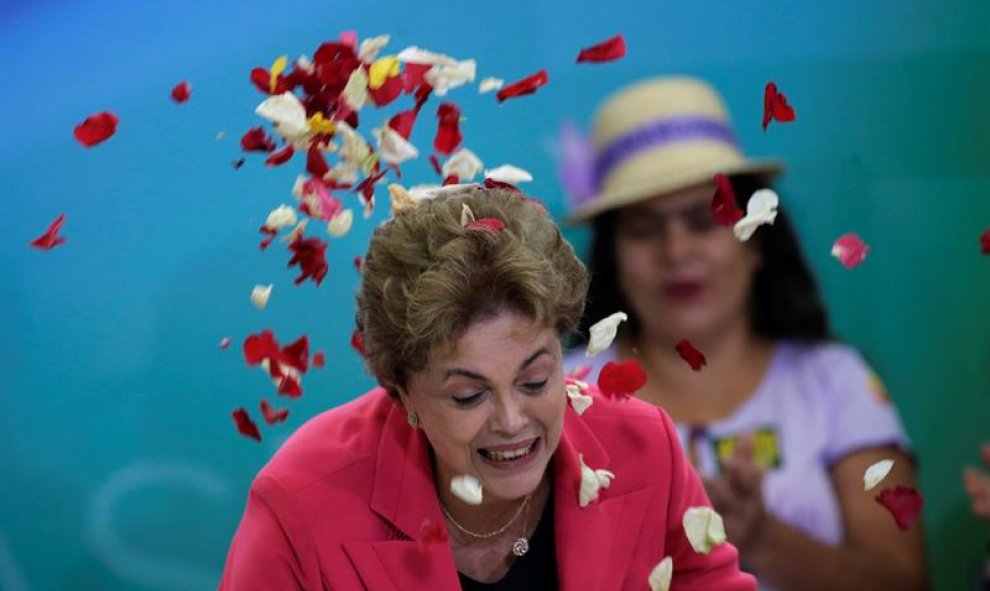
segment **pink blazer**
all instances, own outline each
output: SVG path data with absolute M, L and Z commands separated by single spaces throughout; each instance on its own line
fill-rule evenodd
M 299 590 L 454 591 L 461 589 L 450 544 L 433 544 L 423 553 L 416 542 L 425 519 L 443 523 L 424 434 L 408 426 L 404 412 L 380 387 L 347 404 L 321 414 L 301 426 L 256 477 L 249 492 L 245 513 L 231 544 L 219 589 L 223 591 Z M 693 552 L 683 531 L 682 514 L 689 506 L 710 505 L 699 479 L 682 454 L 673 424 L 665 413 L 635 399 L 617 403 L 598 397 L 582 416 L 567 405 L 562 439 L 553 459 L 555 546 L 561 591 L 648 590 L 647 577 L 652 568 L 668 554 L 673 557 L 675 591 L 704 590 L 739 591 L 756 589 L 755 579 L 739 570 L 737 549 L 725 543 L 706 555 Z M 579 452 L 589 467 L 610 469 L 617 476 L 599 500 L 582 509 L 578 505 Z

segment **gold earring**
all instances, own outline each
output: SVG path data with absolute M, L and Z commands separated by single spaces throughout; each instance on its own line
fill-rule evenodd
M 407 420 L 409 425 L 414 429 L 418 428 L 419 423 L 418 416 L 414 411 L 407 411 Z

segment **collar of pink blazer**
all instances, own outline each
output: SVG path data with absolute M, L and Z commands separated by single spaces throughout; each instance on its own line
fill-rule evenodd
M 372 510 L 388 521 L 409 539 L 344 543 L 344 550 L 369 589 L 398 590 L 401 581 L 401 591 L 460 591 L 460 586 L 452 553 L 448 544 L 435 544 L 424 555 L 416 543 L 423 521 L 443 522 L 433 481 L 425 437 L 421 430 L 410 430 L 404 413 L 397 405 L 388 412 L 379 447 L 370 506 Z M 647 488 L 631 490 L 621 485 L 622 474 L 618 474 L 611 488 L 597 501 L 584 508 L 579 508 L 578 495 L 581 474 L 578 453 L 582 454 L 587 465 L 593 468 L 610 468 L 609 454 L 582 419 L 567 405 L 562 438 L 549 469 L 553 470 L 556 560 L 561 591 L 591 591 L 620 588 L 625 577 L 650 499 Z

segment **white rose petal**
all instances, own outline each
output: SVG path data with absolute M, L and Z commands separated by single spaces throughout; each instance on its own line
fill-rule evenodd
M 378 144 L 378 150 L 382 161 L 388 164 L 399 164 L 405 161 L 419 156 L 419 151 L 400 134 L 390 127 L 386 125 L 381 128 L 372 131 L 377 140 Z
M 345 236 L 350 231 L 353 221 L 353 214 L 352 210 L 348 208 L 341 211 L 329 221 L 327 230 L 330 235 L 337 238 Z
M 368 77 L 364 67 L 358 67 L 352 72 L 344 89 L 341 94 L 348 107 L 355 111 L 359 110 L 366 104 L 369 99 L 368 86 Z
M 358 55 L 359 59 L 364 63 L 369 64 L 373 62 L 382 48 L 383 48 L 390 42 L 390 35 L 382 35 L 363 40 L 360 44 Z
M 697 552 L 703 554 L 708 554 L 714 545 L 724 543 L 726 539 L 723 521 L 720 515 L 710 507 L 691 507 L 685 511 L 682 520 L 685 533 L 693 549 Z
M 432 66 L 424 75 L 424 80 L 432 86 L 437 96 L 444 96 L 449 90 L 474 81 L 476 74 L 476 62 L 472 58 L 450 64 L 439 63 Z
M 597 322 L 590 327 L 590 337 L 586 352 L 586 357 L 592 357 L 609 348 L 616 337 L 618 326 L 621 322 L 628 320 L 628 315 L 620 311 L 613 314 Z
M 527 171 L 511 165 L 503 165 L 493 169 L 484 171 L 485 177 L 495 181 L 512 184 L 517 184 L 521 182 L 528 182 L 533 180 L 532 175 Z
M 766 224 L 773 224 L 777 215 L 777 208 L 779 204 L 779 198 L 776 192 L 770 189 L 760 189 L 751 196 L 747 206 L 747 215 L 735 223 L 734 230 L 736 238 L 741 241 L 748 241 L 759 225 Z
M 280 230 L 286 227 L 297 224 L 297 215 L 295 209 L 288 205 L 283 204 L 271 211 L 267 217 L 265 224 L 267 228 L 275 230 Z
M 358 169 L 371 153 L 371 149 L 366 140 L 355 130 L 350 125 L 343 121 L 338 121 L 335 127 L 336 135 L 341 138 L 342 144 L 339 151 L 340 158 L 347 163 Z
M 572 406 L 577 413 L 581 415 L 592 405 L 593 399 L 591 396 L 583 394 L 579 386 L 571 384 L 566 385 L 566 391 Z
M 474 476 L 468 475 L 462 475 L 454 477 L 451 481 L 450 489 L 453 494 L 466 503 L 470 505 L 480 505 L 482 502 L 482 487 L 479 481 Z
M 285 235 L 281 240 L 281 242 L 286 243 L 291 243 L 299 236 L 303 233 L 307 226 L 310 218 L 304 218 L 297 224 L 295 228 Z
M 594 470 L 587 466 L 583 461 L 583 455 L 579 453 L 579 460 L 581 468 L 581 479 L 579 493 L 579 506 L 583 508 L 599 498 L 599 490 L 608 488 L 615 477 L 614 473 L 607 470 L 601 469 Z
M 672 574 L 672 557 L 668 556 L 662 560 L 653 568 L 648 577 L 648 581 L 651 591 L 669 591 Z
M 864 490 L 869 491 L 879 484 L 890 472 L 894 464 L 894 460 L 886 459 L 873 464 L 867 468 L 864 474 Z
M 273 284 L 266 285 L 268 286 L 255 285 L 251 294 L 251 300 L 254 306 L 259 309 L 264 309 L 267 305 L 273 288 Z
M 452 154 L 448 160 L 443 164 L 442 171 L 442 176 L 446 178 L 453 174 L 457 176 L 460 182 L 470 181 L 485 168 L 480 160 L 473 152 L 465 148 L 461 148 Z
M 309 60 L 308 56 L 304 55 L 300 55 L 295 61 L 296 67 L 300 70 L 310 73 L 314 71 L 313 65 Z
M 447 65 L 453 65 L 457 63 L 456 60 L 446 55 L 428 51 L 414 46 L 410 46 L 400 51 L 396 57 L 400 62 L 436 65 L 436 64 Z
M 472 212 L 468 205 L 465 202 L 462 206 L 461 223 L 462 227 L 466 227 L 471 223 L 475 221 L 475 217 Z
M 286 92 L 279 95 L 271 96 L 258 105 L 255 112 L 273 123 L 278 134 L 289 141 L 299 141 L 305 138 L 310 132 L 304 107 L 293 92 Z
M 490 92 L 502 88 L 504 84 L 504 80 L 502 79 L 492 77 L 488 77 L 479 82 L 479 94 Z

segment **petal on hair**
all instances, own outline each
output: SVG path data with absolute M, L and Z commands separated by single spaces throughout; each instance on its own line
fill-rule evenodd
M 586 465 L 583 460 L 583 454 L 579 454 L 579 460 L 581 472 L 581 479 L 579 491 L 579 506 L 583 508 L 595 501 L 599 498 L 601 490 L 609 488 L 611 481 L 615 478 L 615 474 L 610 471 L 603 469 L 593 469 Z
M 470 149 L 462 148 L 452 154 L 443 165 L 439 172 L 445 178 L 455 174 L 459 181 L 470 181 L 484 169 L 483 163 Z
M 255 285 L 251 294 L 251 301 L 254 306 L 259 309 L 265 309 L 267 305 L 273 288 L 273 284 L 268 284 L 267 286 Z
M 589 330 L 590 336 L 589 342 L 585 353 L 587 357 L 592 357 L 609 348 L 617 335 L 618 325 L 622 322 L 628 320 L 628 315 L 621 311 L 612 314 L 591 326 Z
M 406 189 L 400 185 L 394 183 L 387 186 L 390 195 L 393 214 L 409 209 L 415 208 L 418 204 Z
M 473 475 L 461 475 L 453 477 L 450 484 L 450 489 L 452 493 L 464 502 L 470 505 L 480 505 L 483 499 L 481 483 Z
M 647 381 L 646 373 L 636 359 L 629 359 L 621 362 L 609 362 L 604 365 L 599 374 L 598 385 L 600 391 L 605 397 L 622 399 L 631 397 L 643 387 Z
M 884 459 L 869 466 L 864 474 L 864 491 L 872 490 L 876 486 L 888 475 L 894 464 L 894 460 Z
M 588 48 L 582 49 L 577 58 L 577 63 L 586 62 L 594 62 L 598 63 L 612 61 L 619 59 L 626 55 L 626 44 L 623 36 L 619 34 L 605 41 Z
M 498 90 L 504 86 L 504 80 L 499 78 L 491 77 L 486 77 L 479 84 L 479 95 L 493 91 Z
M 773 190 L 764 188 L 757 191 L 752 195 L 747 205 L 747 215 L 738 221 L 733 228 L 736 238 L 742 241 L 748 241 L 759 225 L 773 224 L 776 218 L 779 204 L 779 198 Z
M 902 485 L 891 488 L 884 488 L 874 499 L 886 508 L 894 518 L 898 528 L 903 531 L 908 529 L 920 513 L 924 502 L 922 495 L 914 488 Z
M 483 171 L 485 178 L 501 183 L 505 183 L 515 185 L 521 182 L 529 182 L 533 180 L 532 175 L 527 171 L 512 165 L 507 164 L 488 170 Z
M 682 339 L 675 344 L 675 349 L 682 359 L 687 362 L 694 371 L 700 371 L 703 366 L 706 365 L 706 359 L 703 353 L 696 348 L 688 339 Z
M 846 269 L 850 269 L 863 263 L 870 249 L 860 237 L 854 233 L 848 233 L 839 237 L 834 243 L 831 252 L 832 256 L 836 257 Z
M 651 591 L 669 591 L 672 575 L 672 557 L 667 556 L 656 565 L 651 571 L 648 577 L 648 581 Z
M 466 227 L 467 230 L 480 230 L 492 233 L 496 235 L 500 233 L 504 229 L 505 225 L 502 220 L 495 218 L 481 218 L 469 223 Z
M 582 415 L 593 403 L 593 397 L 588 395 L 584 394 L 579 386 L 575 384 L 567 384 L 565 387 L 570 402 L 572 407 L 578 415 Z
M 688 540 L 695 552 L 703 554 L 708 554 L 714 546 L 726 542 L 723 518 L 711 507 L 702 506 L 700 507 L 690 507 L 684 512 L 682 520 L 683 527 Z
M 461 223 L 462 227 L 467 227 L 471 223 L 475 221 L 474 215 L 467 203 L 462 204 Z
M 257 426 L 250 417 L 246 410 L 242 407 L 233 411 L 231 415 L 235 423 L 238 432 L 247 437 L 254 439 L 259 442 L 261 441 L 261 435 Z

